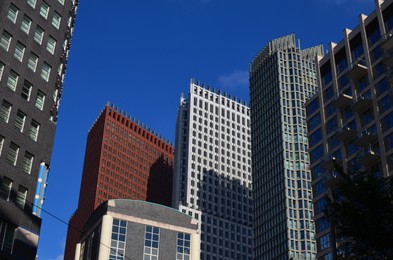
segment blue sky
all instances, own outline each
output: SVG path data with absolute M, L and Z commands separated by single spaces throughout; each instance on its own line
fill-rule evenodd
M 176 115 L 180 94 L 187 91 L 190 79 L 193 78 L 248 101 L 248 64 L 258 52 L 269 40 L 294 32 L 301 41 L 301 48 L 342 40 L 343 28 L 352 28 L 357 24 L 359 13 L 369 14 L 374 8 L 374 0 L 278 0 L 274 1 L 248 0 L 130 0 L 109 1 L 96 0 L 80 0 L 59 114 L 59 118 L 53 151 L 49 181 L 44 209 L 67 222 L 77 206 L 87 133 L 92 124 L 108 100 L 169 140 L 174 141 Z M 67 226 L 44 212 L 38 252 L 39 260 L 62 260 Z

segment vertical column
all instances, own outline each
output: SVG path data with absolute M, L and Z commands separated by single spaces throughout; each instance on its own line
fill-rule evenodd
M 111 243 L 111 236 L 113 219 L 112 217 L 108 215 L 104 215 L 102 219 L 101 234 L 100 239 L 99 256 L 99 260 L 105 260 L 109 259 Z

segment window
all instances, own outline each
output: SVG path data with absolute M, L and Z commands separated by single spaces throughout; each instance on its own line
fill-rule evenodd
M 31 122 L 29 134 L 29 138 L 33 140 L 33 141 L 37 141 L 39 132 L 40 125 L 37 121 L 33 120 Z
M 19 76 L 17 73 L 11 70 L 9 76 L 8 75 L 7 85 L 11 90 L 15 91 Z
M 6 51 L 8 51 L 12 36 L 7 32 L 5 30 L 2 34 L 0 41 L 0 47 L 2 48 Z
M 24 157 L 22 168 L 23 170 L 26 174 L 30 174 L 31 172 L 32 167 L 33 163 L 34 156 L 30 153 L 26 151 Z
M 4 142 L 4 137 L 2 136 L 0 136 L 0 156 L 3 148 Z
M 146 226 L 145 233 L 145 239 L 144 256 L 144 260 L 154 260 L 158 259 L 159 249 L 159 237 L 160 229 L 157 227 L 150 226 Z
M 3 100 L 0 110 L 0 116 L 1 120 L 7 123 L 8 123 L 9 117 L 11 111 L 12 105 L 6 101 L 4 100 Z
M 19 110 L 18 109 L 17 114 L 15 120 L 15 122 L 14 127 L 19 130 L 18 131 L 22 132 L 23 130 L 26 118 L 26 114 Z
M 61 15 L 56 12 L 55 12 L 52 19 L 52 25 L 57 29 L 61 28 L 60 27 L 61 19 L 62 18 Z
M 58 0 L 58 2 L 62 5 L 64 5 L 65 0 Z
M 17 194 L 15 204 L 20 208 L 24 209 L 24 208 L 26 201 L 27 193 L 27 189 L 24 187 L 20 185 L 19 185 Z
M 41 27 L 37 26 L 36 31 L 35 29 L 34 39 L 37 43 L 41 44 L 42 42 L 42 40 L 44 35 L 44 31 Z
M 7 158 L 7 162 L 15 166 L 16 164 L 19 151 L 19 146 L 11 142 L 9 149 Z
M 40 9 L 40 14 L 43 18 L 47 19 L 48 17 L 50 6 L 45 2 L 43 2 Z
M 319 238 L 320 246 L 320 250 L 323 250 L 329 247 L 330 247 L 330 234 L 327 234 Z
M 4 63 L 0 62 L 0 80 L 1 80 L 5 65 Z
M 28 61 L 27 67 L 33 71 L 34 73 L 36 70 L 36 69 L 38 61 L 38 56 L 36 54 L 32 53 L 31 54 Z
M 41 73 L 41 76 L 47 83 L 49 80 L 51 70 L 51 66 L 48 64 L 44 62 Z
M 21 30 L 27 34 L 29 34 L 29 33 L 31 26 L 32 20 L 28 17 L 25 15 L 23 18 L 21 25 Z
M 0 197 L 3 199 L 8 201 L 9 200 L 12 187 L 12 180 L 8 179 L 7 177 L 3 177 L 0 193 Z
M 116 219 L 114 217 L 113 222 L 112 229 L 111 244 L 109 260 L 124 260 L 125 251 L 126 243 L 127 225 L 127 221 Z
M 26 100 L 29 101 L 31 93 L 32 88 L 32 84 L 25 80 L 23 85 L 21 93 L 21 97 Z
M 56 40 L 54 38 L 50 37 L 49 38 L 47 44 L 47 51 L 53 55 L 55 51 L 56 44 Z
M 36 4 L 36 0 L 27 0 L 27 3 L 33 8 L 35 8 Z
M 38 109 L 43 110 L 45 99 L 45 95 L 42 91 L 38 90 L 37 93 L 35 104 L 35 105 Z
M 7 18 L 13 23 L 15 23 L 17 18 L 18 12 L 19 11 L 17 7 L 15 5 L 11 4 L 8 10 L 8 13 Z
M 190 234 L 184 233 L 180 233 L 179 231 L 177 239 L 177 251 L 176 260 L 189 260 L 190 258 Z
M 17 42 L 14 54 L 14 57 L 21 62 L 22 62 L 25 50 L 25 46 L 22 43 L 18 42 Z

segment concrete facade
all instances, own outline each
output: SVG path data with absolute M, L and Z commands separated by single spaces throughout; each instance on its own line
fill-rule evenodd
M 177 119 L 173 202 L 173 207 L 200 220 L 201 244 L 201 254 L 200 259 L 252 259 L 252 243 L 251 174 L 250 129 L 249 108 L 240 101 L 200 85 L 200 82 L 191 81 L 187 98 L 181 97 Z
M 198 220 L 178 211 L 164 206 L 143 201 L 121 200 L 109 200 L 101 205 L 92 215 L 83 229 L 83 236 L 80 243 L 77 245 L 77 249 L 74 260 L 91 259 L 159 259 L 199 260 L 200 235 L 198 231 Z M 158 228 L 157 237 L 157 243 L 154 247 L 156 249 L 156 256 L 151 256 L 147 254 L 149 245 L 148 238 L 148 227 Z M 120 220 L 125 221 L 122 222 L 125 236 L 121 238 L 117 238 L 115 234 L 117 229 L 116 224 Z M 185 237 L 186 233 L 188 239 L 184 241 L 178 237 Z M 121 240 L 122 245 L 116 244 L 117 240 Z

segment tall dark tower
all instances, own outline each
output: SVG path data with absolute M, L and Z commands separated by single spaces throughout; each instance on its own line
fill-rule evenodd
M 0 185 L 0 259 L 35 259 L 41 224 L 41 208 L 43 203 L 48 172 L 56 127 L 57 115 L 73 28 L 78 0 L 1 0 L 0 5 Z

